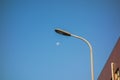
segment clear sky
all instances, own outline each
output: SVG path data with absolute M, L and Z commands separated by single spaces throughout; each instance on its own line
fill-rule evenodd
M 86 0 L 2 0 L 0 4 L 1 4 L 1 8 L 0 37 L 0 75 L 0 80 L 91 80 L 90 69 L 90 58 L 89 49 L 87 45 L 82 41 L 78 39 L 71 37 L 66 37 L 55 33 L 54 30 L 56 28 L 60 28 L 68 31 L 72 33 L 83 37 L 90 41 L 93 47 L 94 58 L 95 80 L 97 80 L 98 77 L 115 45 L 117 41 L 120 36 L 120 0 L 96 0 L 92 1 Z

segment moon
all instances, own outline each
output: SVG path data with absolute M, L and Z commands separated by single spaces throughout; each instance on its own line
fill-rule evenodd
M 60 42 L 56 42 L 56 45 L 59 46 L 60 44 Z

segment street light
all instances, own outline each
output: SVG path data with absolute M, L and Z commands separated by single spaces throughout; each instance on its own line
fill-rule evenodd
M 89 46 L 90 50 L 90 56 L 91 70 L 91 80 L 94 80 L 94 67 L 93 56 L 92 47 L 89 41 L 84 38 L 80 36 L 75 35 L 61 29 L 57 28 L 56 30 L 55 28 L 55 32 L 62 35 L 67 36 L 69 36 L 77 38 L 82 40 L 83 41 Z

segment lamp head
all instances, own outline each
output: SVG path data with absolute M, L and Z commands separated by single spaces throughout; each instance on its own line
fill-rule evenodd
M 72 35 L 68 32 L 57 28 L 56 30 L 55 28 L 55 32 L 62 35 L 66 36 L 70 36 Z

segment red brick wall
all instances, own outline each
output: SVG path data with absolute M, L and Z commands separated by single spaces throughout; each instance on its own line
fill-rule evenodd
M 114 67 L 115 71 L 118 67 L 120 70 L 120 37 L 114 48 L 112 52 L 105 65 L 103 69 L 98 78 L 98 80 L 111 80 L 112 75 L 111 74 L 111 63 L 112 61 L 115 65 L 115 69 Z

